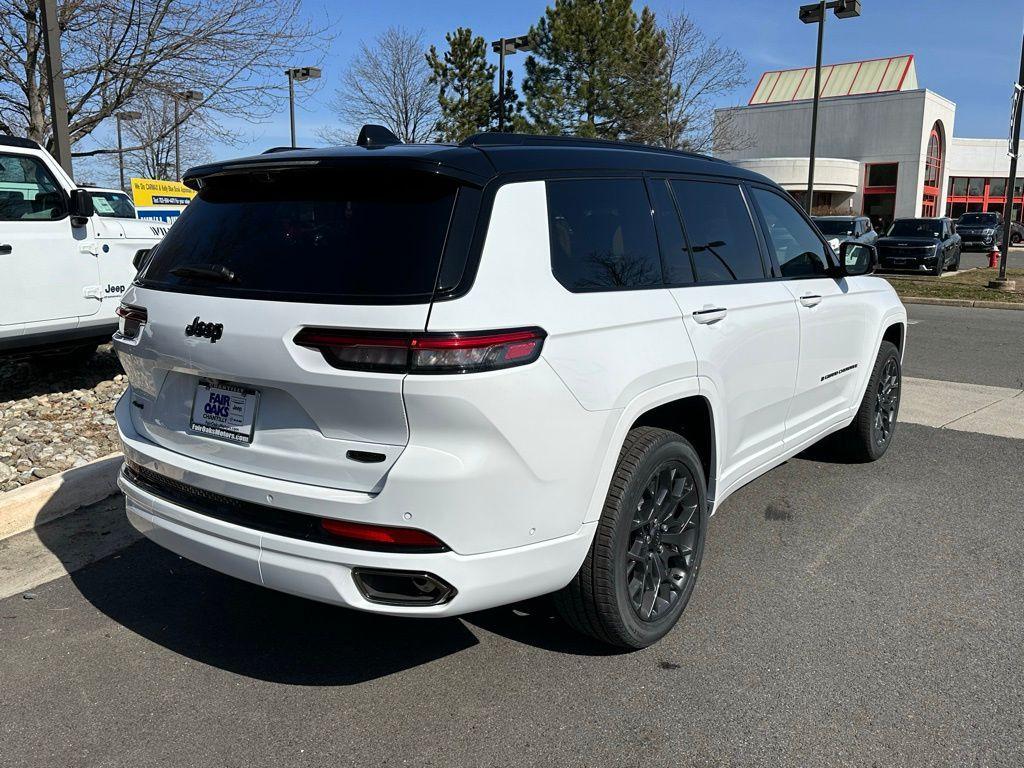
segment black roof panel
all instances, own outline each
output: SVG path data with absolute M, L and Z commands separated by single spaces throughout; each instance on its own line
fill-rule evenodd
M 190 169 L 185 175 L 185 182 L 193 187 L 201 177 L 271 168 L 311 166 L 328 167 L 338 165 L 375 167 L 390 166 L 437 172 L 482 185 L 498 174 L 605 170 L 618 172 L 632 170 L 672 174 L 709 174 L 773 183 L 761 175 L 710 157 L 635 144 L 561 137 L 541 137 L 493 133 L 474 136 L 459 145 L 441 144 L 404 144 L 375 147 L 345 146 L 325 148 L 288 150 L 276 149 L 270 153 L 209 164 Z

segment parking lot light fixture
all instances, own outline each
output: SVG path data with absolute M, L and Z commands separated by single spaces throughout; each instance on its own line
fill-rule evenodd
M 321 69 L 318 67 L 295 67 L 284 70 L 288 78 L 289 94 L 290 135 L 291 147 L 295 148 L 297 145 L 296 141 L 295 108 L 294 82 L 302 82 L 311 79 L 317 79 L 321 77 Z
M 513 55 L 517 52 L 532 50 L 527 34 L 508 38 L 503 37 L 498 40 L 491 42 L 492 51 L 499 54 L 498 114 L 498 132 L 504 131 L 505 115 L 505 105 L 504 101 L 505 91 L 505 55 Z
M 839 19 L 853 18 L 861 15 L 861 0 L 822 0 L 818 2 L 801 6 L 798 13 L 800 21 L 806 24 L 818 23 L 818 29 L 810 147 L 808 173 L 808 186 L 806 194 L 805 205 L 808 215 L 812 214 L 814 185 L 814 173 L 816 146 L 816 135 L 820 95 L 823 40 L 825 18 L 828 10 L 832 10 Z
M 180 181 L 181 177 L 180 160 L 180 139 L 179 130 L 181 119 L 179 116 L 179 102 L 201 102 L 205 97 L 203 93 L 196 90 L 189 89 L 182 91 L 173 93 L 172 98 L 174 105 L 174 135 L 175 157 L 175 180 Z
M 124 160 L 123 155 L 122 128 L 121 125 L 122 121 L 128 121 L 137 120 L 142 118 L 142 113 L 137 111 L 124 111 L 115 114 L 117 141 L 117 149 L 119 169 L 119 178 L 121 191 L 125 190 Z

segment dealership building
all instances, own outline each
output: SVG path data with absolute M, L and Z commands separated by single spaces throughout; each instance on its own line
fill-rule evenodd
M 869 215 L 877 228 L 886 228 L 894 218 L 948 215 L 955 218 L 968 211 L 1003 211 L 1009 168 L 1008 139 L 959 138 L 954 135 L 956 104 L 931 90 L 919 87 L 912 54 L 887 58 L 822 66 L 815 169 L 814 212 Z M 746 106 L 715 110 L 716 135 L 722 137 L 714 150 L 717 156 L 772 178 L 801 201 L 806 196 L 814 75 L 814 67 L 764 72 Z M 1020 222 L 1024 203 L 1024 182 L 1018 181 L 1014 188 L 1013 217 Z

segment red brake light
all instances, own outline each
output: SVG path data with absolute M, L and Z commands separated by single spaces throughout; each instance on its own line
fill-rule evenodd
M 531 363 L 539 357 L 546 334 L 542 329 L 534 328 L 481 332 L 407 334 L 307 328 L 298 333 L 294 340 L 298 345 L 319 350 L 329 364 L 336 368 L 401 373 L 465 373 L 493 370 Z
M 330 519 L 321 519 L 321 526 L 325 531 L 358 547 L 370 546 L 390 549 L 432 551 L 444 551 L 449 548 L 434 535 L 418 529 L 384 526 Z

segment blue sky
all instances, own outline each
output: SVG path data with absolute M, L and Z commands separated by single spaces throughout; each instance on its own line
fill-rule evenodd
M 863 16 L 841 21 L 830 15 L 826 28 L 825 63 L 915 53 L 919 84 L 958 103 L 954 135 L 965 137 L 1004 137 L 1007 132 L 1009 97 L 1018 71 L 1024 4 L 1016 0 L 863 0 Z M 333 124 L 327 105 L 341 71 L 356 53 L 360 40 L 368 40 L 393 23 L 424 32 L 428 41 L 443 47 L 445 33 L 463 24 L 489 39 L 525 33 L 547 7 L 545 0 L 372 0 L 307 0 L 305 13 L 321 17 L 326 10 L 338 33 L 323 61 L 323 77 L 315 92 L 300 92 L 297 115 L 299 144 L 320 144 L 313 131 L 319 126 Z M 647 3 L 658 15 L 683 9 L 710 35 L 739 50 L 747 60 L 748 85 L 721 99 L 721 105 L 746 103 L 762 70 L 814 64 L 815 27 L 801 24 L 797 18 L 798 0 L 652 0 Z M 287 101 L 282 97 L 279 115 L 268 123 L 232 125 L 246 136 L 241 146 L 213 146 L 214 157 L 237 156 L 288 143 Z M 518 79 L 523 54 L 508 59 Z

